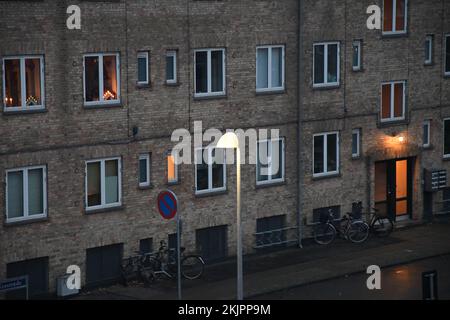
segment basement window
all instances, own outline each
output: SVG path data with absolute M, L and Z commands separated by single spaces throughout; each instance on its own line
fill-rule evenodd
M 330 42 L 328 43 L 320 43 L 314 44 L 313 51 L 314 51 L 313 58 L 313 69 L 314 67 L 313 76 L 313 87 L 333 87 L 339 85 L 339 74 L 340 70 L 339 61 L 339 42 Z
M 196 165 L 195 174 L 196 194 L 201 194 L 227 190 L 226 189 L 226 173 L 225 154 L 224 149 L 219 149 L 208 147 L 210 148 L 196 149 L 195 154 L 195 167 Z
M 110 158 L 106 159 L 86 161 L 86 210 L 88 211 L 120 206 L 121 204 L 121 162 L 120 158 Z
M 216 96 L 225 95 L 225 49 L 202 49 L 195 51 L 194 60 L 195 69 L 194 67 L 195 91 L 195 97 Z
M 3 85 L 4 111 L 23 111 L 44 109 L 44 73 L 43 56 L 20 56 L 18 57 L 9 57 L 3 59 Z
M 393 81 L 391 82 L 382 83 L 381 104 L 381 122 L 389 122 L 403 120 L 405 119 L 405 91 L 406 81 Z
M 383 35 L 404 34 L 406 33 L 407 25 L 407 0 L 383 0 Z
M 85 106 L 104 104 L 107 105 L 120 103 L 120 79 L 119 58 L 119 54 L 89 54 L 84 56 L 84 102 Z

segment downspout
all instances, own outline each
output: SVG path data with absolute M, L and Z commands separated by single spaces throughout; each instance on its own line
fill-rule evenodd
M 302 16 L 304 0 L 300 0 L 298 2 L 298 73 L 297 96 L 297 112 L 298 116 L 297 131 L 297 138 L 298 142 L 297 147 L 298 170 L 297 174 L 298 178 L 297 208 L 298 212 L 297 220 L 298 230 L 298 246 L 302 248 L 303 229 L 302 228 L 302 206 L 303 188 L 302 190 L 304 176 L 303 172 L 302 151 L 301 153 L 302 145 L 302 109 L 301 111 L 302 103 L 302 86 L 304 82 L 303 75 L 303 60 L 304 53 L 303 49 Z

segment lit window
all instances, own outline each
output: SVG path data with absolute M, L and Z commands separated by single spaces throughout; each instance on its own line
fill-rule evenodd
M 314 44 L 314 55 L 314 62 L 313 83 L 314 87 L 318 87 L 335 86 L 339 85 L 339 74 L 340 70 L 339 61 L 339 42 L 331 42 L 329 43 L 322 43 Z
M 429 147 L 431 143 L 430 142 L 431 136 L 430 138 L 431 130 L 431 125 L 430 120 L 427 120 L 423 122 L 423 147 Z
M 352 130 L 352 156 L 353 158 L 357 158 L 360 157 L 360 139 L 361 129 L 356 129 Z
M 444 158 L 450 158 L 450 118 L 446 118 L 448 119 L 444 119 L 444 144 L 443 148 Z
M 425 62 L 423 62 L 427 65 L 431 65 L 433 62 L 433 42 L 434 38 L 433 35 L 427 35 L 425 41 Z
M 47 212 L 46 176 L 46 169 L 43 165 L 37 167 L 31 167 L 8 170 L 6 172 L 6 214 L 7 222 L 11 222 L 46 217 Z
M 226 170 L 224 149 L 205 148 L 203 149 L 197 149 L 195 153 L 195 160 L 196 168 L 195 172 L 196 192 L 198 194 L 218 191 L 222 191 L 226 189 Z
M 141 187 L 145 187 L 150 185 L 150 154 L 143 154 L 139 156 L 139 186 Z
M 383 24 L 383 34 L 391 34 L 406 33 L 407 21 L 407 0 L 384 0 L 384 4 L 383 9 L 384 7 Z
M 352 65 L 353 71 L 359 71 L 362 69 L 361 66 L 361 42 L 360 40 L 355 40 L 357 41 L 353 41 L 353 45 L 352 46 L 353 50 Z
M 138 64 L 138 85 L 148 85 L 149 83 L 149 53 L 147 52 L 139 52 L 137 56 Z
M 86 210 L 92 210 L 113 207 L 121 205 L 121 162 L 119 158 L 112 158 L 108 159 L 86 161 Z
M 256 71 L 256 91 L 269 91 L 284 90 L 284 46 L 262 46 L 257 48 L 257 55 L 256 60 L 257 64 Z
M 19 57 L 3 58 L 3 85 L 4 107 L 4 111 L 17 111 L 43 109 L 44 107 L 44 83 L 43 56 L 28 56 L 26 57 Z
M 204 49 L 195 51 L 195 66 L 194 70 L 195 74 L 195 96 L 199 97 L 204 96 L 225 95 L 225 49 Z
M 392 82 L 382 83 L 381 112 L 381 121 L 384 122 L 388 121 L 405 120 L 405 81 L 396 81 Z
M 284 181 L 284 139 L 278 139 L 266 140 L 258 141 L 257 146 L 257 156 L 256 179 L 257 184 L 266 184 L 280 182 Z
M 119 54 L 90 54 L 84 56 L 84 93 L 85 105 L 92 105 L 118 103 L 120 100 L 120 89 Z
M 178 181 L 178 167 L 176 161 L 176 156 L 174 153 L 170 153 L 167 157 L 167 179 L 168 183 L 177 183 Z
M 337 174 L 339 171 L 339 138 L 337 132 L 331 132 L 329 133 L 325 133 L 317 134 L 313 135 L 313 176 L 317 177 L 326 175 Z
M 174 84 L 177 83 L 177 51 L 173 50 L 169 51 L 167 51 L 166 56 L 166 83 L 170 84 Z
M 450 76 L 450 34 L 449 34 L 445 36 L 445 74 L 446 76 Z

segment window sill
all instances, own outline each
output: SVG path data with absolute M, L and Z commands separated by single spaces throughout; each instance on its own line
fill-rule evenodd
M 138 185 L 138 189 L 140 190 L 144 190 L 153 189 L 154 187 L 154 185 L 152 184 L 148 184 L 150 185 Z
M 404 32 L 382 32 L 381 36 L 385 39 L 396 38 L 401 38 L 405 37 L 405 38 L 409 36 L 408 32 L 406 31 L 402 31 Z
M 88 105 L 84 104 L 83 107 L 86 109 L 104 109 L 115 108 L 119 108 L 123 107 L 123 106 L 121 102 L 116 102 L 118 103 L 104 104 L 92 104 Z
M 142 84 L 136 83 L 136 89 L 151 89 L 152 87 L 150 83 L 146 84 Z
M 179 87 L 181 85 L 178 81 L 176 82 L 164 82 L 164 85 L 168 87 Z
M 286 185 L 286 181 L 284 180 L 282 181 L 278 181 L 262 183 L 256 183 L 255 188 L 256 189 L 263 189 L 273 187 L 282 186 Z
M 382 121 L 378 120 L 378 128 L 385 128 L 387 127 L 398 126 L 406 125 L 410 122 L 406 119 L 402 119 L 400 120 Z
M 282 89 L 267 90 L 261 91 L 256 91 L 255 94 L 257 96 L 276 95 L 284 94 L 286 93 L 286 89 L 284 88 Z
M 85 208 L 85 214 L 88 215 L 102 213 L 118 211 L 122 211 L 126 208 L 125 207 L 124 205 L 119 205 L 114 207 L 104 208 L 94 209 L 90 210 Z
M 41 108 L 43 109 L 27 110 L 5 110 L 4 108 L 3 115 L 7 116 L 12 115 L 33 114 L 42 113 L 46 113 L 49 111 L 45 108 Z
M 362 158 L 362 156 L 361 155 L 357 155 L 356 157 L 356 155 L 352 155 L 351 160 L 361 160 Z
M 40 223 L 49 221 L 48 215 L 47 217 L 34 218 L 34 219 L 32 218 L 24 220 L 11 222 L 4 222 L 4 224 L 3 224 L 5 228 L 19 226 L 37 223 Z
M 220 190 L 218 191 L 210 191 L 199 193 L 195 193 L 195 197 L 198 198 L 202 198 L 216 196 L 221 195 L 228 194 L 228 190 Z
M 167 185 L 171 186 L 180 185 L 180 181 L 167 181 Z
M 312 89 L 315 90 L 319 91 L 324 90 L 331 90 L 338 89 L 340 88 L 340 84 L 335 84 L 331 85 L 313 85 Z
M 450 154 L 446 156 L 445 154 L 442 159 L 444 161 L 450 161 Z
M 444 78 L 449 79 L 450 79 L 450 73 L 445 73 L 444 76 Z
M 335 178 L 339 178 L 341 177 L 341 173 L 340 172 L 338 173 L 326 174 L 318 176 L 313 176 L 312 179 L 313 181 L 317 181 L 327 179 Z
M 220 99 L 226 99 L 228 98 L 226 94 L 222 94 L 218 95 L 213 95 L 199 96 L 195 96 L 194 94 L 193 99 L 195 101 L 209 100 Z
M 424 67 L 432 67 L 436 64 L 433 62 L 429 62 L 431 63 L 424 62 L 423 66 L 424 64 Z

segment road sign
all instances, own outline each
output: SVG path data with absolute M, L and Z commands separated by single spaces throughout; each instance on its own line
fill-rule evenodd
M 438 298 L 438 292 L 437 275 L 437 271 L 431 271 L 427 272 L 423 272 L 422 275 L 423 298 L 423 300 L 437 300 Z
M 26 290 L 26 299 L 28 299 L 28 276 L 21 276 L 23 277 L 10 278 L 0 282 L 0 292 L 5 292 L 22 289 L 25 288 Z
M 159 193 L 157 200 L 158 208 L 160 214 L 163 218 L 169 220 L 176 216 L 177 210 L 177 200 L 176 196 L 172 191 L 168 190 Z

